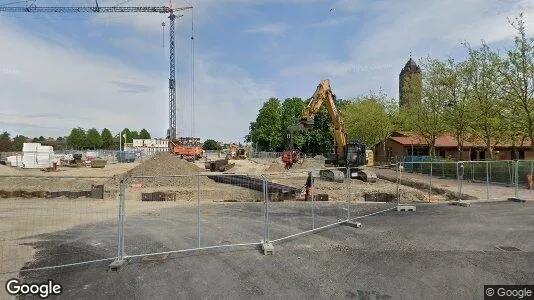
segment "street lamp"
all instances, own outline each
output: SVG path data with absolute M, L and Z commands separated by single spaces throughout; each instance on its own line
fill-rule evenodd
M 126 135 L 127 134 L 123 133 L 122 134 L 120 137 L 120 148 L 122 152 L 124 149 L 124 145 L 126 141 Z M 122 140 L 124 137 L 124 143 L 123 145 Z

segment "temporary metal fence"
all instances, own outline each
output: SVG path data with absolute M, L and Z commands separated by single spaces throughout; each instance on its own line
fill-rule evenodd
M 23 170 L 9 175 L 0 175 L 0 214 L 2 219 L 0 229 L 0 277 L 5 277 L 8 273 L 22 268 L 28 270 L 48 268 L 64 265 L 74 265 L 115 259 L 116 252 L 110 249 L 116 249 L 116 238 L 108 239 L 111 235 L 115 236 L 119 222 L 117 215 L 119 200 L 118 185 L 112 184 L 108 176 L 65 176 L 59 173 L 50 173 L 43 175 L 38 175 L 39 170 Z M 89 251 L 96 248 L 99 251 Z
M 446 161 L 432 162 L 402 162 L 397 164 L 397 178 L 401 177 L 404 171 L 404 182 L 413 185 L 426 186 L 429 191 L 429 196 L 446 194 L 459 200 L 505 200 L 509 198 L 516 198 L 524 200 L 534 200 L 534 192 L 529 183 L 534 174 L 534 160 L 505 160 L 501 161 L 466 161 L 450 162 Z
M 44 176 L 13 175 L 0 177 L 0 212 L 7 229 L 0 232 L 1 274 L 5 276 L 20 269 L 24 272 L 107 261 L 115 268 L 131 259 L 154 259 L 176 253 L 234 247 L 262 247 L 391 210 L 400 203 L 477 199 L 505 200 L 512 197 L 534 201 L 533 192 L 527 186 L 534 170 L 534 161 L 506 161 L 502 162 L 432 162 L 400 163 L 390 168 L 369 168 L 366 172 L 376 172 L 381 180 L 375 184 L 352 178 L 358 174 L 356 169 L 336 168 L 257 174 L 201 173 L 187 175 L 134 175 L 122 178 L 94 177 L 65 177 L 58 173 Z M 39 191 L 48 183 L 55 188 L 66 186 L 74 191 L 61 192 Z M 32 247 L 47 257 L 33 261 Z M 25 187 L 26 191 L 14 190 L 17 185 Z

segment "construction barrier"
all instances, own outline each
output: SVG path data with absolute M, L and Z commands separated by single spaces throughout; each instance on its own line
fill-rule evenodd
M 533 179 L 534 161 L 420 162 L 402 162 L 386 167 L 345 168 L 301 169 L 275 173 L 253 174 L 234 174 L 218 172 L 193 173 L 189 175 L 128 175 L 111 177 L 68 177 L 57 173 L 40 176 L 6 175 L 0 177 L 0 210 L 6 230 L 0 231 L 0 274 L 5 277 L 14 272 L 25 272 L 101 263 L 117 268 L 131 260 L 163 260 L 171 254 L 212 249 L 223 249 L 239 247 L 263 248 L 267 254 L 278 243 L 394 209 L 398 204 L 437 203 L 452 203 L 458 201 L 534 201 Z M 367 182 L 361 178 L 374 172 L 379 179 L 375 182 Z

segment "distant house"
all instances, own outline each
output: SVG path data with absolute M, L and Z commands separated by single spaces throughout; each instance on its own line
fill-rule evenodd
M 379 162 L 389 162 L 401 157 L 410 156 L 424 156 L 429 155 L 429 144 L 419 135 L 412 132 L 404 132 L 398 131 L 392 133 L 391 137 L 384 142 L 379 143 L 374 150 L 375 156 L 375 160 Z M 522 159 L 534 159 L 534 152 L 531 151 L 531 140 L 525 140 L 522 146 L 507 144 L 499 144 L 493 148 L 494 158 L 501 160 Z M 436 155 L 445 158 L 458 158 L 458 144 L 455 138 L 450 134 L 443 134 L 436 139 L 435 147 Z M 477 141 L 466 141 L 463 145 L 463 150 L 461 154 L 461 160 L 484 160 L 490 157 L 483 142 Z

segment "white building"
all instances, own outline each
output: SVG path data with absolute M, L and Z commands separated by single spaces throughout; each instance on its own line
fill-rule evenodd
M 125 150 L 141 151 L 145 155 L 151 155 L 160 152 L 164 152 L 168 151 L 168 139 L 133 139 L 133 142 L 130 144 L 125 144 Z M 130 148 L 132 149 L 127 149 Z

